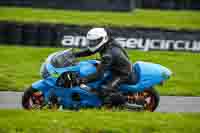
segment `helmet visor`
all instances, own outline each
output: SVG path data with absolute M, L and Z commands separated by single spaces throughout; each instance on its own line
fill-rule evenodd
M 103 39 L 101 36 L 101 38 L 93 40 L 89 40 L 88 38 L 88 47 L 93 48 L 97 47 L 102 41 Z

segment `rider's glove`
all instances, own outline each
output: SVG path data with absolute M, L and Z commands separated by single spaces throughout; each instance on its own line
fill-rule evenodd
M 81 78 L 80 81 L 80 83 L 85 84 L 83 83 L 87 83 L 87 79 L 85 78 Z
M 85 78 L 78 78 L 77 80 L 77 84 L 80 84 L 78 85 L 83 84 L 87 83 L 87 79 Z

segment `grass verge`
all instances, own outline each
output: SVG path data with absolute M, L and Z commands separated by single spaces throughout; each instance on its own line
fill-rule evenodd
M 143 112 L 145 113 L 131 112 L 119 112 L 88 110 L 77 112 L 66 111 L 64 112 L 40 111 L 31 111 L 31 112 L 20 110 L 0 110 L 0 132 L 3 133 L 47 133 L 51 132 L 62 133 L 134 133 L 154 133 L 152 132 L 161 133 L 199 133 L 200 129 L 199 125 L 200 121 L 200 113 L 151 113 Z
M 175 95 L 196 96 L 200 96 L 200 89 L 198 89 L 200 85 L 200 68 L 199 70 L 200 64 L 199 60 L 200 58 L 200 54 L 195 53 L 177 52 L 145 52 L 133 50 L 128 50 L 131 61 L 134 62 L 138 60 L 152 62 L 161 64 L 171 69 L 174 73 L 172 77 L 164 86 L 158 87 L 158 89 L 161 95 Z M 27 87 L 35 81 L 40 79 L 39 70 L 40 66 L 47 56 L 51 53 L 59 50 L 63 50 L 63 48 L 39 48 L 27 47 L 0 45 L 0 62 L 1 60 L 0 67 L 0 90 L 19 91 L 23 91 L 25 87 Z M 95 58 L 95 56 L 88 58 Z
M 146 27 L 156 28 L 177 29 L 194 29 L 192 30 L 200 29 L 200 16 L 200 12 L 196 11 L 171 11 L 149 10 L 140 10 L 138 9 L 132 12 L 105 12 L 73 11 L 45 9 L 18 8 L 10 7 L 0 7 L 0 20 L 16 21 L 23 22 L 27 22 L 32 23 L 37 22 L 60 23 L 70 24 L 85 25 L 108 26 L 117 26 Z

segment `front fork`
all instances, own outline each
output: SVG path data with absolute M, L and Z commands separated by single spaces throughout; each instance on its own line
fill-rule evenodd
M 41 80 L 37 81 L 32 84 L 32 88 L 35 90 L 36 90 L 41 93 L 42 93 L 42 94 L 44 97 L 44 103 L 45 105 L 48 104 L 49 100 L 49 98 L 52 92 L 53 92 L 52 88 L 53 89 L 50 85 L 47 84 L 45 80 Z

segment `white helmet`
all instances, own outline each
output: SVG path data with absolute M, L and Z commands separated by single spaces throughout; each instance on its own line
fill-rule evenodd
M 104 44 L 108 42 L 108 34 L 104 28 L 92 28 L 92 29 L 88 31 L 86 38 L 88 42 L 88 48 L 91 52 L 95 52 L 101 48 Z

